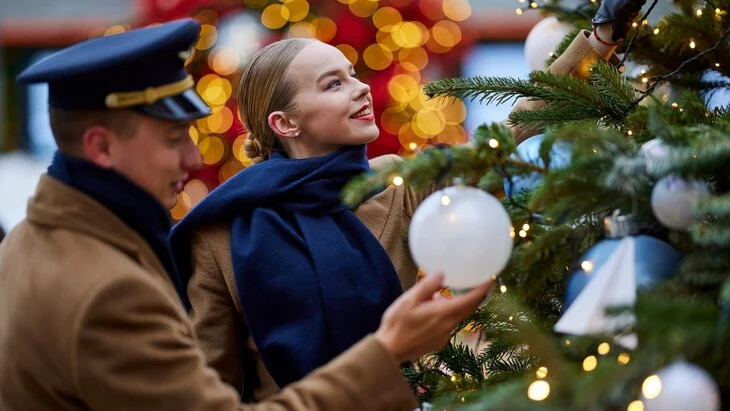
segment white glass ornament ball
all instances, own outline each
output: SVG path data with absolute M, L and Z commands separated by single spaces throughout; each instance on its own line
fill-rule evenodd
M 700 180 L 685 180 L 676 176 L 670 175 L 662 178 L 654 186 L 651 197 L 651 206 L 654 214 L 659 221 L 667 227 L 677 230 L 687 230 L 690 226 L 699 221 L 699 217 L 694 210 L 694 202 L 709 198 L 709 193 L 705 182 Z
M 682 361 L 678 361 L 670 364 L 657 372 L 661 386 L 658 396 L 650 399 L 644 397 L 645 411 L 718 411 L 720 407 L 719 391 L 717 385 L 711 376 L 702 368 L 694 364 Z
M 561 22 L 556 18 L 551 16 L 541 20 L 530 31 L 525 41 L 524 51 L 527 64 L 531 71 L 540 70 L 544 70 L 546 67 L 545 61 L 550 57 L 550 53 L 554 52 L 557 47 L 566 35 L 571 31 L 572 27 L 568 24 Z
M 647 167 L 651 170 L 655 169 L 661 162 L 669 157 L 671 149 L 661 139 L 655 138 L 643 143 L 640 149 L 640 153 L 646 158 Z
M 513 243 L 510 233 L 511 221 L 502 204 L 494 197 L 479 189 L 466 186 L 453 186 L 433 193 L 423 201 L 414 213 L 409 229 L 409 247 L 415 262 L 427 273 L 443 272 L 445 285 L 457 290 L 472 288 L 487 281 L 502 270 L 508 261 L 512 251 Z

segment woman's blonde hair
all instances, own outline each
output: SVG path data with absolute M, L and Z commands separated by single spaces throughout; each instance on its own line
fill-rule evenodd
M 247 137 L 244 143 L 244 150 L 247 155 L 255 164 L 268 159 L 271 153 L 278 145 L 277 136 L 268 124 L 268 115 L 275 111 L 291 112 L 295 109 L 293 101 L 296 90 L 296 84 L 284 75 L 291 62 L 306 45 L 311 44 L 312 39 L 295 38 L 280 41 L 270 44 L 254 54 L 243 69 L 238 91 L 238 107 L 241 118 L 247 130 Z

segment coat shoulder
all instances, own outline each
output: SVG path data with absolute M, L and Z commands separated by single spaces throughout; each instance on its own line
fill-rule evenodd
M 369 164 L 371 169 L 378 170 L 395 163 L 403 161 L 403 160 L 400 156 L 393 154 L 387 154 L 376 157 L 369 160 Z

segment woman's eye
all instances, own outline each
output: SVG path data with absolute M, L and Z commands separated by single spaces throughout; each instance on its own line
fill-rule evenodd
M 327 87 L 328 89 L 331 88 L 342 85 L 340 80 L 333 80 L 333 81 L 329 83 Z

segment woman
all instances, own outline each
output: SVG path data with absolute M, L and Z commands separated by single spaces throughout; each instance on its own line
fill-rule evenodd
M 214 191 L 176 227 L 171 238 L 179 256 L 188 255 L 184 250 L 192 250 L 192 259 L 179 262 L 184 273 L 196 331 L 211 365 L 218 370 L 225 381 L 242 390 L 243 400 L 259 400 L 277 391 L 280 386 L 293 382 L 376 328 L 383 309 L 402 291 L 415 283 L 417 270 L 401 237 L 420 198 L 404 187 L 391 186 L 373 196 L 353 212 L 339 202 L 339 191 L 351 177 L 395 159 L 391 156 L 365 161 L 365 144 L 377 138 L 369 87 L 358 80 L 348 60 L 335 48 L 315 40 L 293 39 L 271 44 L 252 57 L 243 72 L 238 96 L 241 117 L 249 132 L 245 152 L 257 165 L 247 168 Z M 616 45 L 611 43 L 614 20 L 605 20 L 592 33 L 582 32 L 549 70 L 585 77 L 592 62 L 611 56 Z M 520 141 L 538 132 L 534 130 L 515 129 L 516 138 Z M 521 101 L 515 109 L 530 109 L 541 103 Z M 633 1 L 636 15 L 644 1 Z

